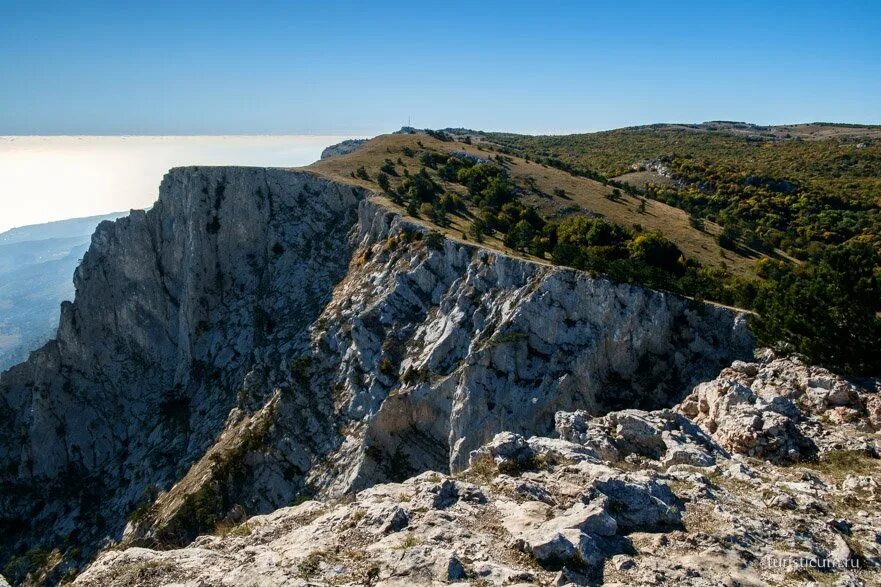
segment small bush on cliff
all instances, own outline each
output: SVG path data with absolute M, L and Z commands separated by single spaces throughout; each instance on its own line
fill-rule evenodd
M 48 562 L 49 558 L 52 553 L 48 550 L 41 548 L 34 548 L 19 556 L 13 556 L 3 569 L 3 575 L 9 579 L 15 584 L 19 584 L 19 582 L 24 582 L 28 575 L 37 572 Z
M 443 245 L 444 239 L 443 235 L 439 233 L 434 231 L 429 231 L 424 237 L 424 241 L 426 245 L 429 249 L 438 250 L 443 250 Z
M 397 373 L 397 369 L 392 362 L 388 357 L 384 357 L 379 364 L 379 371 L 383 374 L 389 377 L 394 377 Z
M 292 379 L 300 385 L 308 385 L 312 363 L 312 358 L 307 355 L 303 355 L 294 359 L 292 362 L 290 367 Z
M 155 485 L 150 484 L 145 487 L 137 504 L 128 516 L 128 520 L 134 524 L 138 524 L 146 519 L 150 511 L 153 504 L 158 496 L 158 490 Z

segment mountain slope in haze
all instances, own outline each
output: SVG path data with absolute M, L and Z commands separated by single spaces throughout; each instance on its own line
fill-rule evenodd
M 72 278 L 74 270 L 88 247 L 89 240 L 97 225 L 106 220 L 114 220 L 125 213 L 114 213 L 105 215 L 72 219 L 14 228 L 0 234 L 0 371 L 24 360 L 29 352 L 39 347 L 51 337 L 58 324 L 59 308 L 62 301 L 72 299 L 74 291 Z

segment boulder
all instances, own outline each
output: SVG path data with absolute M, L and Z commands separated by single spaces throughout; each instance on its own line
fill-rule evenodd
M 559 515 L 549 520 L 540 526 L 540 529 L 554 530 L 577 529 L 590 534 L 601 536 L 611 536 L 617 533 L 617 521 L 608 513 L 606 500 L 595 500 L 590 503 L 577 502 Z
M 568 529 L 556 530 L 538 529 L 524 538 L 521 544 L 521 548 L 529 552 L 543 567 L 552 569 L 570 565 L 577 567 L 584 566 L 592 567 L 598 565 L 604 560 L 604 556 L 595 538 L 577 529 Z
M 500 470 L 515 471 L 531 465 L 535 454 L 523 436 L 509 432 L 500 432 L 489 442 L 478 449 L 470 453 L 469 462 L 470 467 L 482 459 L 491 459 Z
M 678 407 L 679 411 L 708 431 L 717 442 L 727 451 L 777 462 L 789 462 L 814 456 L 817 452 L 817 446 L 804 435 L 797 425 L 800 415 L 799 409 L 789 398 L 779 395 L 760 397 L 741 381 L 725 377 L 721 377 L 715 380 L 697 385 L 693 391 Z
M 632 409 L 613 412 L 601 417 L 592 417 L 585 412 L 557 412 L 555 419 L 558 432 L 563 439 L 582 444 L 587 451 L 606 461 L 613 462 L 634 455 L 658 461 L 665 467 L 682 464 L 704 467 L 715 465 L 717 456 L 727 456 L 724 450 L 698 426 L 682 414 L 669 410 L 645 411 Z
M 592 483 L 591 490 L 602 494 L 608 498 L 607 509 L 615 520 L 619 530 L 623 532 L 660 530 L 673 528 L 681 526 L 684 506 L 667 485 L 660 483 L 648 475 L 631 473 L 620 473 L 601 477 Z

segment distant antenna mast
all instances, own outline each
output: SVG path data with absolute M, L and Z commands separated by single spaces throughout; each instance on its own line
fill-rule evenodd
M 409 115 L 408 114 L 408 119 L 407 126 L 410 127 L 411 125 L 411 120 Z

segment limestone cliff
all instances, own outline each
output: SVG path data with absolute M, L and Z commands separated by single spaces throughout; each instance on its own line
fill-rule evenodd
M 76 301 L 64 305 L 57 337 L 0 379 L 0 564 L 30 548 L 56 549 L 62 560 L 45 579 L 51 583 L 106 542 L 121 539 L 132 542 L 183 544 L 215 523 L 271 511 L 308 495 L 337 495 L 434 469 L 452 473 L 467 466 L 469 453 L 505 430 L 527 435 L 551 433 L 556 411 L 582 409 L 596 414 L 623 407 L 654 408 L 673 404 L 733 359 L 750 354 L 752 342 L 743 317 L 723 308 L 520 259 L 441 238 L 369 201 L 367 191 L 307 173 L 276 169 L 195 167 L 171 170 L 163 181 L 155 207 L 100 226 L 75 277 Z

